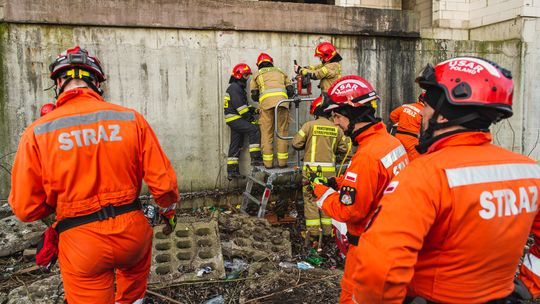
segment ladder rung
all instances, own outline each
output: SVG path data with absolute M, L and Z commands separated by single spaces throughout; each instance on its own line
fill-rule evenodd
M 247 178 L 260 185 L 264 187 L 267 185 L 253 176 L 248 175 Z
M 261 204 L 261 201 L 260 201 L 253 196 L 249 193 L 248 192 L 244 192 L 243 195 L 255 203 L 259 205 Z

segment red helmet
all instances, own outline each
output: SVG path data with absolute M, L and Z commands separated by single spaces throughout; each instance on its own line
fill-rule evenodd
M 81 70 L 86 71 L 93 75 L 96 81 L 101 82 L 106 80 L 101 64 L 98 58 L 90 55 L 85 49 L 81 49 L 80 46 L 76 46 L 67 50 L 56 58 L 54 62 L 50 64 L 49 69 L 51 73 L 50 78 L 54 80 L 60 77 L 69 76 L 72 78 L 82 78 L 85 76 L 89 76 L 79 71 Z
M 490 61 L 481 58 L 471 57 L 457 57 L 442 62 L 438 64 L 434 68 L 429 64 L 425 67 L 420 76 L 416 78 L 416 82 L 424 89 L 434 86 L 443 89 L 449 103 L 456 106 L 474 106 L 491 108 L 496 110 L 501 115 L 496 120 L 512 116 L 513 82 L 511 72 Z
M 41 117 L 51 112 L 56 108 L 55 104 L 50 103 L 46 103 L 48 104 L 45 104 L 41 107 L 40 114 Z
M 310 114 L 312 115 L 316 115 L 315 114 L 316 109 L 322 106 L 323 102 L 323 98 L 324 97 L 320 96 L 311 102 L 310 110 Z
M 257 66 L 258 66 L 263 62 L 268 62 L 273 63 L 273 58 L 267 54 L 266 53 L 262 53 L 258 56 L 257 61 Z
M 337 50 L 333 44 L 329 42 L 322 42 L 316 47 L 314 56 L 319 57 L 325 62 L 327 62 L 333 58 L 337 53 Z
M 328 89 L 328 93 L 331 103 L 324 111 L 327 112 L 337 108 L 345 106 L 358 107 L 363 105 L 371 101 L 375 101 L 380 98 L 370 83 L 366 80 L 359 76 L 353 75 L 348 75 L 342 77 L 335 81 L 333 85 Z
M 247 64 L 243 63 L 242 63 L 235 65 L 232 71 L 232 72 L 231 76 L 237 79 L 241 79 L 245 74 L 252 74 L 251 68 Z

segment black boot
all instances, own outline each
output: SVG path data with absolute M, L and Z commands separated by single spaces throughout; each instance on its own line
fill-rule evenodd
M 233 179 L 242 177 L 242 175 L 240 173 L 238 164 L 233 164 L 235 165 L 227 165 L 227 171 L 228 175 L 227 177 L 229 181 L 233 180 Z
M 262 166 L 263 164 L 262 156 L 260 152 L 252 152 L 250 153 L 251 159 L 251 166 Z

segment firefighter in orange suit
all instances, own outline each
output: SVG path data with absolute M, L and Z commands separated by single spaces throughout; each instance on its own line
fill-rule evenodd
M 491 124 L 512 115 L 513 80 L 510 72 L 492 62 L 476 57 L 457 57 L 440 63 L 434 67 L 428 64 L 416 81 L 426 92 L 426 105 L 422 112 L 422 130 L 418 151 L 425 154 L 413 162 L 388 185 L 377 213 L 363 235 L 352 259 L 355 265 L 354 298 L 357 303 L 467 303 L 517 303 L 540 295 L 539 282 L 538 246 L 534 245 L 526 256 L 521 267 L 520 280 L 513 280 L 531 229 L 537 240 L 539 235 L 538 194 L 540 187 L 540 168 L 534 160 L 492 144 L 492 137 L 489 128 Z
M 179 197 L 175 172 L 160 146 L 156 136 L 142 115 L 133 110 L 106 102 L 102 97 L 100 85 L 106 79 L 99 60 L 78 46 L 63 53 L 50 65 L 51 77 L 55 83 L 57 96 L 56 109 L 35 121 L 23 132 L 13 166 L 12 185 L 9 202 L 15 215 L 23 221 L 36 221 L 56 212 L 56 229 L 59 233 L 59 262 L 67 303 L 142 303 L 146 289 L 151 260 L 152 229 L 142 211 L 138 198 L 143 177 L 158 206 L 159 204 L 170 225 L 174 225 L 174 209 Z M 169 233 L 175 227 L 169 227 Z
M 320 212 L 316 204 L 316 200 L 310 187 L 307 177 L 312 172 L 319 173 L 319 175 L 329 178 L 336 176 L 336 154 L 345 155 L 350 149 L 350 142 L 341 129 L 335 126 L 330 119 L 330 112 L 323 112 L 327 105 L 321 95 L 311 103 L 310 112 L 316 119 L 312 121 L 306 122 L 292 140 L 292 145 L 294 149 L 300 150 L 305 149 L 303 160 L 303 184 L 304 212 L 306 220 L 306 230 L 311 237 L 318 236 L 321 228 L 324 235 L 331 235 L 332 231 L 332 222 L 331 218 Z
M 274 157 L 273 143 L 274 139 L 274 130 L 275 108 L 278 102 L 284 99 L 291 98 L 294 93 L 294 88 L 288 76 L 278 68 L 274 67 L 272 57 L 265 53 L 261 53 L 257 59 L 257 63 L 258 71 L 253 74 L 250 83 L 251 96 L 253 100 L 260 102 L 260 116 L 259 120 L 261 132 L 261 143 L 263 164 L 267 168 L 272 168 Z M 282 103 L 278 110 L 278 123 L 277 127 L 278 131 L 281 136 L 287 136 L 289 120 L 288 103 Z M 279 167 L 286 167 L 288 158 L 288 144 L 286 140 L 277 139 L 277 157 Z
M 318 198 L 317 205 L 325 214 L 338 221 L 346 223 L 348 232 L 347 236 L 350 246 L 348 250 L 343 278 L 341 283 L 342 291 L 340 299 L 340 303 L 350 303 L 353 289 L 352 278 L 354 267 L 349 257 L 356 251 L 358 240 L 363 232 L 365 227 L 378 205 L 384 190 L 392 178 L 407 165 L 408 161 L 406 151 L 399 141 L 388 133 L 380 118 L 375 117 L 376 102 L 379 98 L 372 86 L 364 79 L 358 76 L 350 75 L 338 79 L 328 90 L 330 104 L 325 111 L 331 111 L 334 119 L 334 124 L 343 129 L 345 134 L 351 138 L 358 147 L 342 180 L 338 184 L 317 178 L 312 181 L 315 194 Z
M 390 114 L 390 119 L 396 128 L 396 132 L 395 137 L 398 138 L 405 148 L 407 152 L 410 161 L 414 160 L 420 155 L 415 147 L 418 145 L 418 138 L 420 131 L 421 117 L 420 112 L 424 107 L 424 103 L 423 98 L 425 93 L 422 93 L 418 98 L 417 102 L 410 104 L 405 104 L 393 110 Z
M 300 75 L 309 75 L 311 79 L 321 80 L 320 81 L 319 87 L 324 94 L 336 80 L 341 77 L 341 64 L 342 58 L 333 44 L 329 42 L 322 42 L 316 47 L 314 56 L 320 58 L 321 62 L 322 63 L 315 66 L 303 67 L 296 65 L 293 67 L 295 72 Z

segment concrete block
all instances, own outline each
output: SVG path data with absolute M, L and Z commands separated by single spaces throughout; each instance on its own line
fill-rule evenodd
M 239 258 L 250 261 L 260 261 L 265 259 L 284 258 L 291 258 L 292 252 L 289 231 L 276 227 L 272 227 L 266 219 L 257 218 L 242 214 L 222 214 L 219 219 L 221 237 L 222 241 L 223 255 L 229 258 Z
M 25 249 L 23 252 L 23 259 L 27 261 L 31 261 L 35 259 L 36 251 L 36 249 L 34 248 L 32 249 Z
M 54 275 L 41 280 L 36 281 L 28 285 L 19 287 L 12 290 L 9 294 L 7 304 L 24 304 L 33 303 L 48 304 L 63 303 L 63 285 L 61 285 L 61 276 L 59 275 Z
M 471 0 L 470 4 L 469 5 L 469 9 L 472 13 L 472 11 L 487 7 L 487 0 Z
M 491 15 L 489 15 L 482 17 L 482 25 L 487 25 L 492 24 L 503 21 L 510 20 L 514 18 L 518 15 L 520 8 L 506 9 L 501 8 L 500 11 L 497 12 Z
M 444 28 L 433 28 L 431 29 L 426 29 L 421 32 L 422 37 L 432 39 L 449 39 L 464 40 L 468 40 L 469 38 L 469 31 L 467 30 L 456 29 Z
M 20 222 L 15 216 L 11 216 L 0 220 L 0 257 L 7 256 L 36 245 L 47 226 L 40 221 L 28 223 Z
M 154 237 L 152 257 L 152 263 L 149 282 L 157 282 L 192 281 L 202 280 L 221 279 L 225 278 L 225 273 L 218 229 L 217 221 L 213 220 L 207 221 L 201 221 L 195 218 L 179 218 L 177 226 L 174 232 L 167 236 L 161 232 L 161 226 L 156 226 L 154 230 Z M 210 267 L 211 272 L 198 276 L 197 273 L 206 267 Z
M 534 17 L 536 18 L 540 17 L 540 7 L 524 6 L 523 5 L 521 16 L 524 17 Z
M 471 27 L 476 27 L 470 30 L 471 38 L 469 39 L 473 40 L 494 41 L 500 40 L 521 39 L 523 33 L 525 33 L 522 20 L 510 20 L 503 22 L 485 26 L 479 27 L 473 26 L 471 23 Z M 480 20 L 477 20 L 478 24 L 479 25 Z

